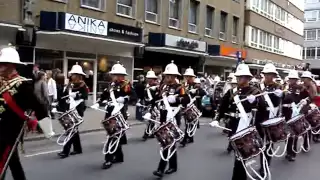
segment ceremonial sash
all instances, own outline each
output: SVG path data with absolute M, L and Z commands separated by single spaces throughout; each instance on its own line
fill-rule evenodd
M 248 127 L 249 127 L 252 116 L 252 113 L 246 113 L 246 112 L 240 100 L 239 95 L 235 95 L 233 98 L 234 101 L 240 113 L 240 118 L 236 132 L 238 132 Z M 233 90 L 234 94 L 237 90 L 237 88 L 234 88 Z
M 263 96 L 269 107 L 269 117 L 270 119 L 275 117 L 277 113 L 278 109 L 279 108 L 275 108 L 270 98 L 269 94 L 267 94 L 263 95 Z M 260 84 L 261 90 L 264 90 L 265 88 L 264 84 L 262 84 L 264 83 Z

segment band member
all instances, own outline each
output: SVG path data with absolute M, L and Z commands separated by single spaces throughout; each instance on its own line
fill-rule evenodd
M 231 82 L 234 78 L 234 76 L 235 78 L 234 73 L 230 73 L 227 78 L 226 82 L 223 88 L 223 95 L 230 89 L 232 88 Z
M 129 101 L 129 97 L 131 94 L 131 86 L 130 82 L 125 79 L 127 75 L 126 69 L 119 62 L 113 66 L 111 71 L 109 73 L 112 77 L 112 82 L 109 88 L 105 89 L 101 95 L 100 98 L 95 105 L 91 106 L 94 108 L 98 108 L 100 104 L 101 105 L 105 105 L 103 101 L 108 100 L 108 101 L 112 100 L 111 93 L 113 93 L 117 103 L 123 104 L 124 105 L 122 109 L 121 108 L 121 113 L 126 121 L 128 117 L 127 114 L 128 103 Z M 109 153 L 105 154 L 105 161 L 102 166 L 102 169 L 107 169 L 111 168 L 113 163 L 121 163 L 125 160 L 124 159 L 122 148 L 122 145 L 127 144 L 127 139 L 126 134 L 123 134 L 123 136 L 121 136 L 120 142 L 116 149 L 114 153 Z M 114 108 L 114 106 L 108 106 L 106 112 L 105 119 L 109 118 Z M 108 141 L 108 145 L 112 142 L 114 142 L 116 137 L 111 137 Z M 105 147 L 108 148 L 108 146 Z
M 163 73 L 164 77 L 164 81 L 163 83 L 161 88 L 160 86 L 160 93 L 161 95 L 165 94 L 171 107 L 178 107 L 179 104 L 183 104 L 184 106 L 190 102 L 190 100 L 185 92 L 185 91 L 184 87 L 176 82 L 176 77 L 180 75 L 180 74 L 177 67 L 172 60 L 172 63 L 168 64 L 165 69 Z M 169 160 L 169 166 L 168 170 L 165 171 L 166 166 L 168 162 L 161 159 L 160 160 L 157 170 L 152 173 L 156 176 L 161 177 L 162 177 L 164 172 L 166 174 L 171 174 L 177 171 L 178 166 L 177 161 L 177 152 L 175 152 L 171 157 Z M 167 119 L 167 110 L 164 109 L 160 111 L 160 121 L 161 123 L 165 123 Z M 167 156 L 168 152 L 168 148 L 163 152 L 164 156 Z M 179 125 L 179 121 L 177 121 L 178 126 Z
M 0 92 L 1 96 L 0 101 L 0 179 L 5 180 L 5 173 L 9 165 L 14 180 L 26 180 L 25 174 L 19 159 L 19 154 L 17 148 L 25 127 L 25 121 L 34 128 L 39 124 L 43 131 L 45 136 L 49 138 L 55 134 L 52 130 L 51 120 L 49 117 L 47 107 L 44 107 L 34 94 L 32 80 L 19 76 L 19 75 L 16 69 L 19 65 L 21 68 L 24 64 L 20 62 L 20 58 L 18 52 L 12 47 L 6 47 L 0 50 Z M 29 119 L 25 114 L 26 111 L 32 109 L 35 113 L 35 115 L 39 122 Z
M 300 97 L 300 93 L 302 89 L 302 86 L 298 85 L 297 82 L 299 78 L 298 72 L 296 70 L 292 70 L 289 72 L 288 79 L 288 87 L 285 91 L 283 98 L 282 108 L 282 112 L 284 116 L 286 121 L 289 121 L 292 117 L 292 107 L 291 105 L 293 102 L 297 104 L 299 103 L 301 99 Z M 290 137 L 288 141 L 287 148 L 287 152 L 286 159 L 289 161 L 295 161 L 296 155 L 295 150 L 296 152 L 297 146 L 297 138 L 295 137 Z
M 158 81 L 157 80 L 158 78 L 153 70 L 149 70 L 151 71 L 148 71 L 146 76 L 147 80 L 147 84 L 144 91 L 144 101 L 146 106 L 148 106 L 150 105 L 151 110 L 156 107 L 156 100 L 158 100 L 160 96 L 159 95 Z M 146 129 L 143 136 L 143 140 L 148 140 L 146 139 L 151 138 L 155 136 L 153 134 L 149 135 L 147 134 Z M 149 122 L 147 126 L 147 129 L 151 129 L 153 128 L 155 124 L 153 122 Z
M 196 86 L 195 80 L 195 76 L 194 71 L 190 66 L 185 72 L 183 76 L 184 76 L 186 81 L 183 86 L 186 91 L 186 93 L 190 95 L 191 98 L 193 98 L 197 96 L 197 100 L 195 101 L 196 107 L 200 108 L 201 98 L 205 95 L 206 95 L 205 91 L 197 85 Z M 194 140 L 193 136 L 190 137 L 187 132 L 188 128 L 186 120 L 185 121 L 185 134 L 184 138 L 181 142 L 181 144 L 183 147 L 188 143 L 193 143 L 194 141 Z
M 248 99 L 245 101 L 241 102 L 244 108 L 246 113 L 252 112 L 252 109 L 257 109 L 259 113 L 257 114 L 257 118 L 249 123 L 258 128 L 260 127 L 260 123 L 267 119 L 265 118 L 266 106 L 263 98 L 253 96 L 262 92 L 257 88 L 249 85 L 250 80 L 252 76 L 248 66 L 245 64 L 239 64 L 236 71 L 235 75 L 237 78 L 238 85 L 235 89 L 231 89 L 226 93 L 221 102 L 216 119 L 215 123 L 219 124 L 219 121 L 226 116 L 226 113 L 228 113 L 230 117 L 230 129 L 233 131 L 230 131 L 229 136 L 234 135 L 242 125 L 242 123 L 237 105 L 234 102 L 234 97 L 238 95 L 240 99 Z M 247 175 L 245 170 L 242 164 L 243 163 L 236 158 L 234 164 L 232 180 L 247 180 Z
M 301 74 L 301 79 L 303 83 L 304 90 L 300 93 L 302 101 L 301 103 L 304 105 L 302 109 L 302 113 L 307 114 L 308 114 L 308 111 L 312 109 L 311 108 L 310 104 L 314 102 L 318 94 L 317 89 L 316 83 L 313 77 L 312 78 L 312 73 L 308 71 L 304 71 L 302 75 Z M 308 144 L 309 140 L 308 139 L 308 135 L 306 134 L 304 139 L 304 145 L 305 149 L 309 150 Z M 315 142 L 319 142 L 320 141 L 320 137 L 319 135 L 315 135 L 314 134 L 313 139 Z M 310 138 L 312 136 L 311 131 L 308 133 L 309 135 Z
M 268 107 L 268 112 L 265 117 L 262 118 L 267 120 L 273 118 L 278 117 L 278 116 L 280 112 L 280 107 L 279 107 L 281 102 L 283 93 L 281 85 L 275 82 L 274 80 L 278 75 L 276 68 L 273 64 L 266 64 L 263 69 L 262 71 L 264 78 L 264 79 L 263 83 L 260 83 L 260 89 L 265 92 L 272 92 L 274 93 L 263 95 L 264 99 Z M 272 157 L 268 156 L 267 150 L 266 148 L 265 153 L 266 157 L 268 161 L 269 166 L 270 165 Z M 266 146 L 269 147 L 269 145 Z
M 83 71 L 82 67 L 79 65 L 73 65 L 71 71 L 69 72 L 70 78 L 69 84 L 67 86 L 64 91 L 64 95 L 68 97 L 68 95 L 75 100 L 79 100 L 81 99 L 83 100 L 76 108 L 78 113 L 82 118 L 84 115 L 84 113 L 86 109 L 85 100 L 89 99 L 88 98 L 88 88 L 86 84 L 83 79 L 86 75 Z M 64 146 L 62 152 L 58 153 L 58 156 L 63 159 L 64 158 L 68 157 L 69 155 L 73 155 L 82 154 L 82 148 L 81 144 L 79 131 L 78 130 Z M 69 107 L 68 98 L 65 98 L 65 101 L 62 101 L 67 103 L 67 105 L 63 105 L 61 104 L 59 105 L 68 108 L 63 111 L 69 111 Z M 73 151 L 71 152 L 70 153 L 71 145 L 73 145 Z M 61 100 L 61 99 L 57 101 L 61 101 Z

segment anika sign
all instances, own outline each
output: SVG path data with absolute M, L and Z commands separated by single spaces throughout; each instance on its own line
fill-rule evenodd
M 65 16 L 65 29 L 67 30 L 85 33 L 88 33 L 98 35 L 107 36 L 108 34 L 108 23 L 107 21 L 99 20 L 87 17 L 66 13 Z

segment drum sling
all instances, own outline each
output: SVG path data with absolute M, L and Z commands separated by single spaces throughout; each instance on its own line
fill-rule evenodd
M 16 140 L 13 146 L 7 145 L 9 146 L 5 147 L 4 153 L 1 155 L 0 164 L 0 170 L 1 174 L 0 175 L 0 179 L 2 179 L 8 166 L 12 155 L 14 151 L 18 145 L 20 141 L 20 139 L 23 134 L 26 123 L 29 118 L 25 114 L 23 110 L 17 105 L 8 91 L 4 91 L 6 92 L 2 93 L 3 97 L 5 101 L 13 112 L 15 112 L 20 118 L 24 120 L 24 123 Z

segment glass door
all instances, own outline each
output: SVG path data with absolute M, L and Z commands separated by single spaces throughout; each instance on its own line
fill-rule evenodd
M 90 93 L 88 94 L 92 95 L 93 91 L 93 85 L 94 71 L 93 67 L 94 65 L 94 61 L 92 60 L 84 60 L 68 59 L 68 73 L 71 70 L 72 66 L 77 64 L 81 66 L 82 67 L 84 72 L 86 75 L 84 79 L 84 80 L 88 87 L 90 91 Z

